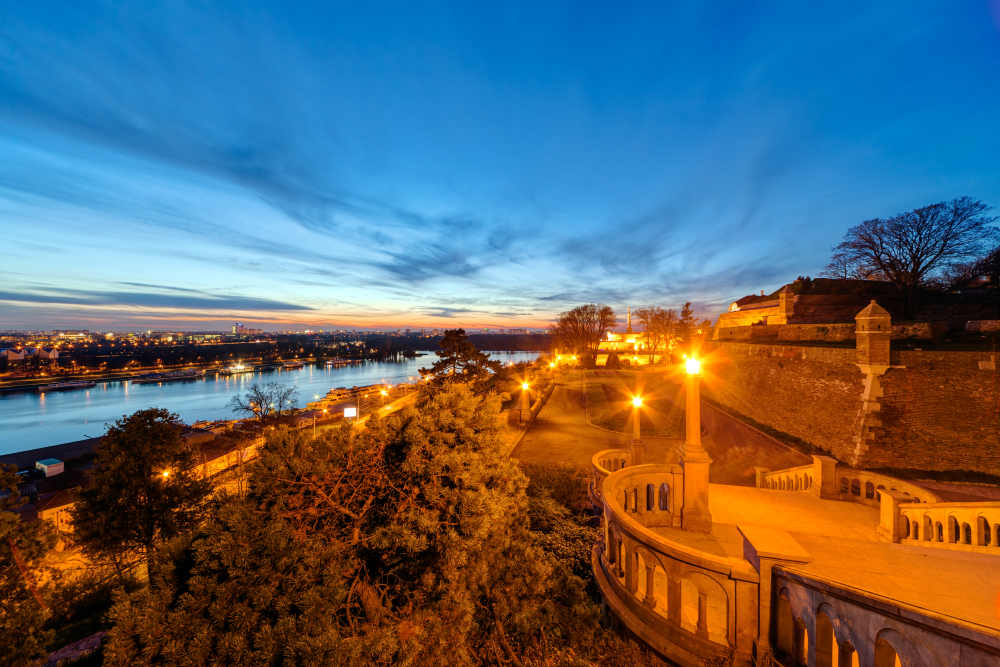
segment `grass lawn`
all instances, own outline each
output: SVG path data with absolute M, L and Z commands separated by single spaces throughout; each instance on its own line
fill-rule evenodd
M 638 392 L 644 400 L 641 412 L 641 437 L 684 437 L 684 409 L 676 404 L 681 387 L 657 375 L 622 371 L 587 371 L 585 375 L 588 419 L 595 426 L 618 432 L 631 433 L 633 428 L 633 410 L 632 399 L 637 393 L 637 381 L 641 387 Z

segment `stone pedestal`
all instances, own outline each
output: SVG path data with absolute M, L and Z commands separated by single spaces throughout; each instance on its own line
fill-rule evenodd
M 712 462 L 711 458 L 701 445 L 699 374 L 688 374 L 686 381 L 686 441 L 680 452 L 680 463 L 684 471 L 683 503 L 681 513 L 681 528 L 693 532 L 711 533 L 712 528 L 712 518 L 708 508 L 709 476 L 709 467 Z

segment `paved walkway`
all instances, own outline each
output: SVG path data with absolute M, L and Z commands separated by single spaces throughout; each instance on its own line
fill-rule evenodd
M 593 454 L 606 449 L 627 447 L 632 435 L 608 431 L 590 425 L 586 418 L 586 404 L 582 372 L 561 375 L 557 380 L 555 390 L 533 425 L 512 453 L 512 457 L 531 462 L 567 462 L 589 467 Z M 710 473 L 710 482 L 748 486 L 755 484 L 754 466 L 761 466 L 774 470 L 808 464 L 812 459 L 781 444 L 704 403 L 702 407 L 703 444 L 714 460 Z M 675 461 L 682 438 L 644 438 L 646 461 Z

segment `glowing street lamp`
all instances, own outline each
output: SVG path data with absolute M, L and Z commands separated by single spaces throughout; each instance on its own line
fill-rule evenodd
M 529 383 L 525 382 L 522 383 L 521 408 L 523 410 L 530 410 L 529 391 Z
M 703 447 L 701 441 L 700 408 L 700 361 L 692 356 L 685 361 L 686 379 L 686 435 L 685 442 L 681 449 L 681 464 L 684 469 L 684 479 L 681 529 L 694 532 L 710 533 L 712 529 L 712 516 L 708 508 L 709 487 L 708 483 L 709 469 L 712 460 Z

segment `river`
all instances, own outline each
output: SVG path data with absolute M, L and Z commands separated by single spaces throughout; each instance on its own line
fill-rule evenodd
M 194 381 L 134 385 L 126 381 L 99 383 L 94 388 L 41 393 L 34 389 L 0 393 L 0 455 L 69 442 L 102 435 L 106 424 L 139 410 L 150 407 L 167 408 L 189 424 L 199 420 L 234 418 L 226 403 L 255 382 L 276 382 L 298 386 L 300 407 L 336 387 L 364 386 L 385 382 L 396 384 L 419 376 L 417 369 L 430 366 L 437 358 L 432 354 L 397 362 L 364 362 L 338 367 L 308 365 L 301 369 L 273 371 L 235 376 L 210 376 Z M 506 363 L 536 360 L 537 352 L 491 352 L 494 358 Z

